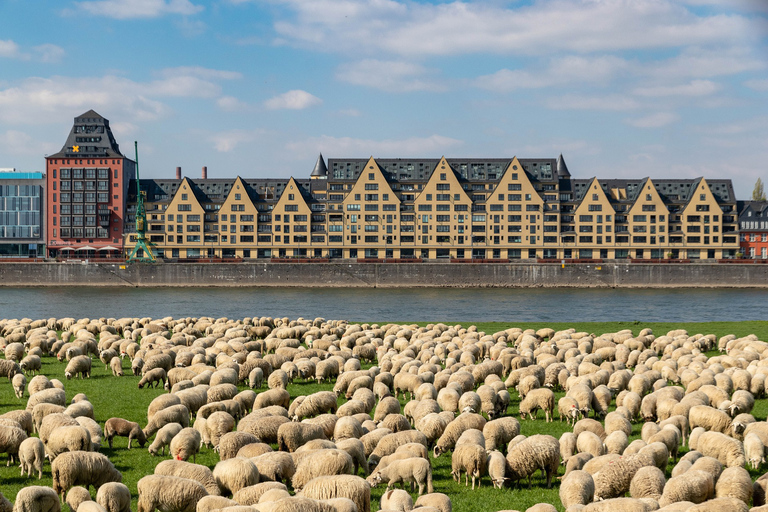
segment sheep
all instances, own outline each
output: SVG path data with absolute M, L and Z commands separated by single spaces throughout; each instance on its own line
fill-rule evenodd
M 694 503 L 701 503 L 711 498 L 714 494 L 714 482 L 711 474 L 701 471 L 692 469 L 679 476 L 670 478 L 664 486 L 664 490 L 661 497 L 658 501 L 660 507 L 664 507 L 672 503 L 686 501 Z
M 259 442 L 258 438 L 252 434 L 245 432 L 230 432 L 225 434 L 220 438 L 217 451 L 221 460 L 225 460 L 229 458 L 235 457 L 241 448 L 250 444 Z
M 378 467 L 367 479 L 373 488 L 382 482 L 387 482 L 387 491 L 391 485 L 397 483 L 405 483 L 418 484 L 419 488 L 419 495 L 424 494 L 425 486 L 428 493 L 434 492 L 432 481 L 432 471 L 430 462 L 420 457 L 416 457 L 402 460 L 394 461 L 385 468 L 379 469 Z
M 21 467 L 21 476 L 24 476 L 25 469 L 29 477 L 34 467 L 38 473 L 38 479 L 42 479 L 42 474 L 45 455 L 45 449 L 43 443 L 37 438 L 33 437 L 29 437 L 21 442 L 18 453 Z
M 213 476 L 223 494 L 228 493 L 233 494 L 243 488 L 259 483 L 259 473 L 257 467 L 251 460 L 239 457 L 235 457 L 217 463 L 213 470 Z
M 16 496 L 16 501 L 13 507 L 13 512 L 60 512 L 60 503 L 59 498 L 55 491 L 49 487 L 39 486 L 30 486 L 20 489 Z
M 261 367 L 254 367 L 248 375 L 248 382 L 250 389 L 258 389 L 262 387 L 264 377 L 264 373 Z
M 138 388 L 141 389 L 146 385 L 149 387 L 162 387 L 165 385 L 167 378 L 166 371 L 162 368 L 155 368 L 148 371 L 143 371 L 143 375 L 138 384 Z
M 114 356 L 110 362 L 110 367 L 114 377 L 120 377 L 124 376 L 122 365 L 122 361 L 119 356 Z
M 717 498 L 729 497 L 738 499 L 747 504 L 751 503 L 753 494 L 753 483 L 748 471 L 742 467 L 729 467 L 722 472 L 715 485 L 715 494 Z
M 441 435 L 433 449 L 435 459 L 443 453 L 453 449 L 457 440 L 464 431 L 470 429 L 477 429 L 482 431 L 487 421 L 478 414 L 464 412 L 460 415 L 447 426 L 442 436 Z
M 93 486 L 97 489 L 106 482 L 122 482 L 122 475 L 105 455 L 93 452 L 74 451 L 62 453 L 51 464 L 54 491 L 63 498 L 66 491 L 71 487 L 75 485 Z
M 0 376 L 6 377 L 10 382 L 14 375 L 18 373 L 22 373 L 21 369 L 17 362 L 8 359 L 0 360 Z
M 9 419 L 17 422 L 26 433 L 30 435 L 34 432 L 35 426 L 32 415 L 29 411 L 23 410 L 12 410 L 0 415 L 0 419 Z
M 196 512 L 214 512 L 232 506 L 237 506 L 239 505 L 237 501 L 219 496 L 212 496 L 208 495 L 199 500 L 196 506 Z
M 131 367 L 132 372 L 134 376 L 138 376 L 142 374 L 142 370 L 144 365 L 144 361 L 141 357 L 137 357 L 132 360 Z
M 152 512 L 156 509 L 178 512 L 195 512 L 198 501 L 208 494 L 202 484 L 193 480 L 173 476 L 147 475 L 139 480 L 137 484 L 138 496 L 137 512 Z
M 545 419 L 547 423 L 554 420 L 554 394 L 552 390 L 548 388 L 539 388 L 529 391 L 519 405 L 519 410 L 522 420 L 527 413 L 530 419 L 537 418 L 539 408 L 545 412 Z
M 575 424 L 577 418 L 580 414 L 578 403 L 574 398 L 567 396 L 558 399 L 558 414 L 561 422 L 565 420 L 571 425 Z
M 23 373 L 18 373 L 12 377 L 12 384 L 14 391 L 16 397 L 20 399 L 23 398 L 24 392 L 25 386 L 26 388 L 27 382 L 26 378 Z
M 571 506 L 578 505 L 587 505 L 592 501 L 595 489 L 594 481 L 592 475 L 584 471 L 576 470 L 571 472 L 562 480 L 559 491 L 559 496 L 563 506 L 567 511 Z
M 327 439 L 322 428 L 316 425 L 305 423 L 288 422 L 283 424 L 278 428 L 277 437 L 278 445 L 280 450 L 292 452 L 296 451 L 296 449 L 310 440 L 317 439 Z
M 691 429 L 700 426 L 709 431 L 718 432 L 726 434 L 730 433 L 732 420 L 725 411 L 720 411 L 712 407 L 701 405 L 697 405 L 690 409 L 688 418 Z
M 605 454 L 605 447 L 599 437 L 591 431 L 583 431 L 577 435 L 577 452 L 586 452 L 592 454 L 595 458 Z
M 277 405 L 288 408 L 290 403 L 290 395 L 286 390 L 279 388 L 273 389 L 258 394 L 253 405 L 253 409 L 256 410 L 270 406 Z
M 80 504 L 86 501 L 92 501 L 90 493 L 87 489 L 81 486 L 74 486 L 67 492 L 66 497 L 66 503 L 69 507 L 71 512 L 76 512 Z
M 343 450 L 335 449 L 322 449 L 309 452 L 296 466 L 296 471 L 291 480 L 292 486 L 298 493 L 309 481 L 318 476 L 331 475 L 351 475 L 354 470 L 354 462 L 351 456 Z
M 647 442 L 651 444 L 655 442 L 662 442 L 667 448 L 674 462 L 677 460 L 677 456 L 681 434 L 675 425 L 667 425 L 658 432 L 649 438 Z
M 458 444 L 452 454 L 452 475 L 455 481 L 459 482 L 462 470 L 466 475 L 466 485 L 468 485 L 470 473 L 472 476 L 472 488 L 474 491 L 476 479 L 480 488 L 482 477 L 487 469 L 487 455 L 484 446 L 480 446 L 475 444 Z
M 100 504 L 108 512 L 130 512 L 131 496 L 128 487 L 121 483 L 111 482 L 103 484 L 97 491 L 96 503 Z
M 287 490 L 287 488 L 284 484 L 277 482 L 261 482 L 261 483 L 243 488 L 235 493 L 232 498 L 236 502 L 242 505 L 253 505 L 258 504 L 264 494 L 269 491 L 274 489 Z
M 452 503 L 450 498 L 446 494 L 440 493 L 428 493 L 418 497 L 414 505 L 417 508 L 424 508 L 426 510 L 432 509 L 431 512 L 452 512 Z
M 369 470 L 363 443 L 357 438 L 349 438 L 336 442 L 336 447 L 348 453 L 352 457 L 354 465 L 354 474 L 357 474 L 359 469 L 362 468 L 365 476 L 369 475 Z
M 179 423 L 185 428 L 189 426 L 190 414 L 189 410 L 184 404 L 178 404 L 166 408 L 158 412 L 149 420 L 147 425 L 143 430 L 145 438 L 148 439 L 158 431 L 163 426 L 169 423 Z
M 279 482 L 286 481 L 290 481 L 296 470 L 296 465 L 291 455 L 285 452 L 277 451 L 271 451 L 250 459 L 257 467 L 259 471 L 260 481 L 269 480 Z
M 629 490 L 631 498 L 651 498 L 658 501 L 661 497 L 666 480 L 662 470 L 654 466 L 644 466 L 637 470 L 631 481 Z
M 589 431 L 594 433 L 602 440 L 604 440 L 606 436 L 606 433 L 603 426 L 600 422 L 593 419 L 585 418 L 578 421 L 574 424 L 573 431 L 574 435 L 579 436 L 581 432 L 585 431 Z
M 242 419 L 237 426 L 237 431 L 242 431 L 251 433 L 266 443 L 277 443 L 277 432 L 281 424 L 291 421 L 286 417 L 282 416 L 267 416 L 261 417 L 253 412 Z
M 699 436 L 694 448 L 706 456 L 714 457 L 727 467 L 744 466 L 746 462 L 743 445 L 739 441 L 718 432 L 705 432 Z
M 66 401 L 64 389 L 52 388 L 48 388 L 30 395 L 27 402 L 26 409 L 31 412 L 36 405 L 43 403 L 58 405 L 64 407 L 66 406 Z
M 140 427 L 138 423 L 119 418 L 114 417 L 108 419 L 105 423 L 104 434 L 108 442 L 109 447 L 112 448 L 113 444 L 112 440 L 116 436 L 128 438 L 128 449 L 130 449 L 132 441 L 135 439 L 139 444 L 143 448 L 146 443 L 147 439 L 144 432 Z
M 92 445 L 89 432 L 78 424 L 73 425 L 61 426 L 53 429 L 45 444 L 45 449 L 46 453 L 50 459 L 54 459 L 63 452 L 74 451 L 92 451 Z
M 196 454 L 198 453 L 202 443 L 202 436 L 195 428 L 185 427 L 176 435 L 171 440 L 169 446 L 169 454 L 176 460 L 183 461 L 187 461 L 191 456 L 196 463 Z
M 148 452 L 153 456 L 160 454 L 161 455 L 165 455 L 165 447 L 169 445 L 173 437 L 174 437 L 184 428 L 178 423 L 169 423 L 159 429 L 153 442 L 148 446 Z
M 765 446 L 763 442 L 757 434 L 751 432 L 744 439 L 743 444 L 745 455 L 747 462 L 752 469 L 758 470 L 761 465 L 765 462 Z
M 64 414 L 65 414 L 74 418 L 83 417 L 94 418 L 93 404 L 86 400 L 75 402 L 73 403 L 65 409 Z
M 215 451 L 218 451 L 218 447 L 220 439 L 222 436 L 234 430 L 235 424 L 235 418 L 227 412 L 223 411 L 216 411 L 207 418 L 205 423 L 208 435 L 210 439 L 210 445 L 213 446 Z
M 382 510 L 386 510 L 400 512 L 410 512 L 413 508 L 413 500 L 409 493 L 404 490 L 397 489 L 385 491 L 380 500 L 380 505 Z
M 300 495 L 306 497 L 315 499 L 326 500 L 340 498 L 346 498 L 352 501 L 359 512 L 370 512 L 370 500 L 371 488 L 368 482 L 359 477 L 350 475 L 333 475 L 329 476 L 319 476 L 309 481 L 302 489 Z
M 547 488 L 551 487 L 552 476 L 556 474 L 560 460 L 558 440 L 551 436 L 545 435 L 533 435 L 510 448 L 507 457 L 507 461 L 509 465 L 509 477 L 513 480 L 518 481 L 527 477 L 529 482 L 529 489 L 531 485 L 531 477 L 536 470 L 541 469 L 546 474 Z
M 613 454 L 623 454 L 628 446 L 628 440 L 627 435 L 621 430 L 610 433 L 606 438 L 603 443 L 606 453 Z
M 620 458 L 614 462 L 609 464 L 597 473 L 594 478 L 595 488 L 595 500 L 615 498 L 620 497 L 630 490 L 632 479 L 641 467 L 653 465 L 653 461 L 650 456 L 639 453 L 640 454 Z
M 158 475 L 179 477 L 193 480 L 199 482 L 206 490 L 209 495 L 214 495 L 219 496 L 221 491 L 215 479 L 211 470 L 205 466 L 177 460 L 167 460 L 161 462 L 155 467 L 154 474 Z
M 28 437 L 25 431 L 20 428 L 13 426 L 0 425 L 0 453 L 8 453 L 8 461 L 7 465 L 9 465 L 16 460 L 22 442 Z
M 72 358 L 67 365 L 65 369 L 65 376 L 68 380 L 79 375 L 81 379 L 86 378 L 90 378 L 92 361 L 90 357 L 86 355 L 79 355 Z

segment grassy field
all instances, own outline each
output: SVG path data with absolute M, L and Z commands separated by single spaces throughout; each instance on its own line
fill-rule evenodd
M 95 360 L 91 379 L 66 381 L 64 377 L 65 363 L 60 363 L 53 357 L 44 357 L 42 373 L 65 383 L 68 403 L 76 393 L 85 393 L 94 406 L 96 420 L 102 425 L 109 417 L 121 417 L 146 425 L 146 409 L 151 400 L 164 391 L 160 389 L 137 389 L 139 378 L 130 375 L 129 362 L 124 362 L 125 377 L 116 378 L 99 361 Z M 483 479 L 482 488 L 474 490 L 456 483 L 450 477 L 450 453 L 432 460 L 435 490 L 449 495 L 453 501 L 454 510 L 462 512 L 494 511 L 508 509 L 523 510 L 539 502 L 550 502 L 562 511 L 556 482 L 551 489 L 547 489 L 543 478 L 537 473 L 530 491 L 525 484 L 522 488 L 493 489 L 487 477 Z M 761 339 L 768 339 L 768 322 L 724 322 L 680 324 L 623 322 L 566 324 L 540 323 L 478 323 L 478 329 L 490 334 L 511 327 L 532 328 L 551 327 L 557 330 L 571 327 L 596 334 L 630 328 L 635 334 L 645 327 L 650 327 L 658 335 L 673 329 L 684 328 L 690 333 L 714 334 L 720 336 L 731 333 L 740 336 L 755 334 Z M 127 438 L 115 438 L 113 450 L 104 443 L 102 450 L 123 474 L 123 482 L 132 490 L 134 511 L 136 504 L 136 484 L 142 476 L 153 473 L 155 465 L 168 457 L 151 457 L 145 449 L 127 449 Z M 20 476 L 18 467 L 7 467 L 0 464 L 0 491 L 12 501 L 19 489 L 29 485 L 51 485 L 50 465 L 46 463 L 42 480 Z M 557 420 L 547 424 L 540 413 L 540 419 L 521 421 L 523 435 L 548 434 L 559 438 L 562 433 L 570 430 L 567 424 Z M 15 397 L 11 387 L 3 378 L 0 382 L 0 414 L 26 405 L 27 394 L 22 401 Z M 291 398 L 333 388 L 330 384 L 319 385 L 313 382 L 289 384 Z M 196 462 L 213 468 L 219 456 L 210 449 L 203 448 Z M 760 399 L 752 412 L 758 420 L 765 420 L 768 412 L 768 400 Z M 508 413 L 519 417 L 517 393 L 513 391 Z M 378 510 L 380 497 L 384 487 L 373 489 L 373 510 Z M 636 423 L 630 441 L 639 438 L 641 423 Z M 752 472 L 756 479 L 762 473 Z M 564 394 L 556 393 L 557 400 Z M 670 461 L 669 471 L 674 466 Z

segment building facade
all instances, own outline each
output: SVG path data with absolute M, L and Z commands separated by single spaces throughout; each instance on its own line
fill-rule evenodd
M 166 258 L 342 258 L 380 260 L 444 259 L 501 261 L 523 259 L 563 260 L 620 259 L 718 259 L 735 257 L 739 250 L 738 211 L 731 180 L 572 179 L 562 155 L 556 159 L 328 159 L 327 166 L 321 154 L 309 179 L 209 179 L 141 180 L 141 190 L 145 192 L 149 237 L 159 255 Z M 125 247 L 132 247 L 136 190 L 133 184 L 129 189 Z
M 752 259 L 768 259 L 768 202 L 764 201 L 739 201 L 739 220 L 740 242 L 740 253 L 743 258 Z
M 45 234 L 45 189 L 46 183 L 43 173 L 35 172 L 18 172 L 14 169 L 0 168 L 0 258 L 35 257 L 44 256 Z
M 46 209 L 46 244 L 48 257 L 70 256 L 87 257 L 101 257 L 121 254 L 124 230 L 128 183 L 135 179 L 135 162 L 122 154 L 109 126 L 109 121 L 91 110 L 74 119 L 74 124 L 66 141 L 60 152 L 46 157 L 47 194 Z

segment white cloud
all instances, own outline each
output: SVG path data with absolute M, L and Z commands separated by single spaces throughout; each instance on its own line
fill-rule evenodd
M 40 124 L 64 122 L 70 123 L 72 112 L 85 111 L 92 108 L 105 115 L 108 111 L 116 118 L 125 122 L 154 120 L 166 115 L 171 109 L 161 101 L 165 98 L 214 98 L 220 95 L 220 86 L 213 81 L 198 77 L 206 74 L 202 68 L 192 68 L 196 71 L 192 74 L 159 72 L 161 78 L 148 82 L 139 82 L 113 75 L 97 77 L 76 77 L 56 76 L 49 78 L 29 78 L 18 83 L 0 88 L 0 120 L 11 123 L 24 124 Z M 218 73 L 213 70 L 212 77 Z
M 610 94 L 602 96 L 593 96 L 569 95 L 571 94 L 549 99 L 547 103 L 549 108 L 559 110 L 585 110 L 608 111 L 620 111 L 636 109 L 640 106 L 638 102 L 632 98 L 618 94 Z
M 222 96 L 216 100 L 216 105 L 222 110 L 228 112 L 238 112 L 249 111 L 253 109 L 253 107 L 247 103 L 243 102 L 236 98 L 231 96 Z
M 382 140 L 361 139 L 348 137 L 338 137 L 324 136 L 288 143 L 286 147 L 292 154 L 302 158 L 308 158 L 321 152 L 325 154 L 351 155 L 367 156 L 372 155 L 379 158 L 396 157 L 406 157 L 435 155 L 440 156 L 446 151 L 462 146 L 463 141 L 439 135 L 433 135 L 423 138 L 415 137 L 399 140 L 388 139 Z
M 39 45 L 32 48 L 36 59 L 45 63 L 53 63 L 60 62 L 65 55 L 65 51 L 59 46 L 51 44 L 42 44 L 44 45 Z
M 389 92 L 436 91 L 445 90 L 445 85 L 427 76 L 433 72 L 418 64 L 399 61 L 386 61 L 371 59 L 367 59 L 358 62 L 343 64 L 339 66 L 336 72 L 336 79 L 355 85 L 365 86 Z
M 243 75 L 239 72 L 205 68 L 200 66 L 179 66 L 181 67 L 165 68 L 159 72 L 159 75 L 166 78 L 180 75 L 191 76 L 208 80 L 234 80 L 241 79 Z
M 374 52 L 384 51 L 399 55 L 449 55 L 479 53 L 512 54 L 544 54 L 555 50 L 591 52 L 663 48 L 691 45 L 731 44 L 735 41 L 758 40 L 764 21 L 744 16 L 723 14 L 700 15 L 673 0 L 596 1 L 592 0 L 556 0 L 509 8 L 498 2 L 402 3 L 391 0 L 272 0 L 289 8 L 293 15 L 274 23 L 279 42 L 347 54 L 350 50 Z
M 31 60 L 47 63 L 60 61 L 65 53 L 61 47 L 51 44 L 45 44 L 32 47 L 30 50 L 24 52 L 18 44 L 11 40 L 0 40 L 0 57 L 17 59 L 26 61 Z
M 40 155 L 45 154 L 42 147 L 41 143 L 26 132 L 15 130 L 9 130 L 0 133 L 0 149 L 4 153 L 11 155 L 27 156 L 30 155 Z
M 533 88 L 567 85 L 580 82 L 585 83 L 604 84 L 620 72 L 626 72 L 631 65 L 621 57 L 605 56 L 591 58 L 578 56 L 568 56 L 552 59 L 545 69 L 525 70 L 514 70 L 504 69 L 490 75 L 480 76 L 473 81 L 474 86 L 499 92 L 507 92 L 518 89 Z
M 663 112 L 653 114 L 638 118 L 627 119 L 625 123 L 638 128 L 659 128 L 670 124 L 679 120 L 679 116 L 673 113 Z
M 233 151 L 237 146 L 243 143 L 248 143 L 256 141 L 264 135 L 264 130 L 229 130 L 231 131 L 220 132 L 210 136 L 210 140 L 212 143 L 215 150 L 224 153 Z
M 749 80 L 744 82 L 744 85 L 752 89 L 759 91 L 768 91 L 768 79 L 755 79 Z
M 643 87 L 634 89 L 634 93 L 640 96 L 649 97 L 681 96 L 686 97 L 694 97 L 707 96 L 717 92 L 721 87 L 717 84 L 708 80 L 694 80 L 687 84 L 668 86 Z
M 322 104 L 321 99 L 303 90 L 292 90 L 274 97 L 264 102 L 264 106 L 270 110 L 278 110 L 282 109 L 297 110 L 301 110 Z
M 155 18 L 170 14 L 188 16 L 196 14 L 202 11 L 204 7 L 192 3 L 188 0 L 100 0 L 96 1 L 89 1 L 75 2 L 79 8 L 93 15 L 119 19 Z
M 664 79 L 685 78 L 692 77 L 701 78 L 732 75 L 744 72 L 765 69 L 767 63 L 764 57 L 758 57 L 749 48 L 740 46 L 724 47 L 708 48 L 696 47 L 684 48 L 679 55 L 644 66 L 644 71 L 649 75 Z
M 20 50 L 18 44 L 11 40 L 0 40 L 0 57 L 11 58 L 18 58 L 20 54 Z

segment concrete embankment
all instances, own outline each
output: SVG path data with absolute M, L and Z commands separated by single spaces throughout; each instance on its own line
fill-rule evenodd
M 200 286 L 242 287 L 253 286 L 288 287 L 529 287 L 640 288 L 690 287 L 703 288 L 728 288 L 737 287 L 768 288 L 768 265 L 750 264 L 641 264 L 635 263 L 561 264 L 514 263 L 504 264 L 440 263 L 347 263 L 343 262 L 306 264 L 292 263 L 235 263 L 123 264 L 79 263 L 0 263 L 0 287 L 37 286 L 181 287 Z

